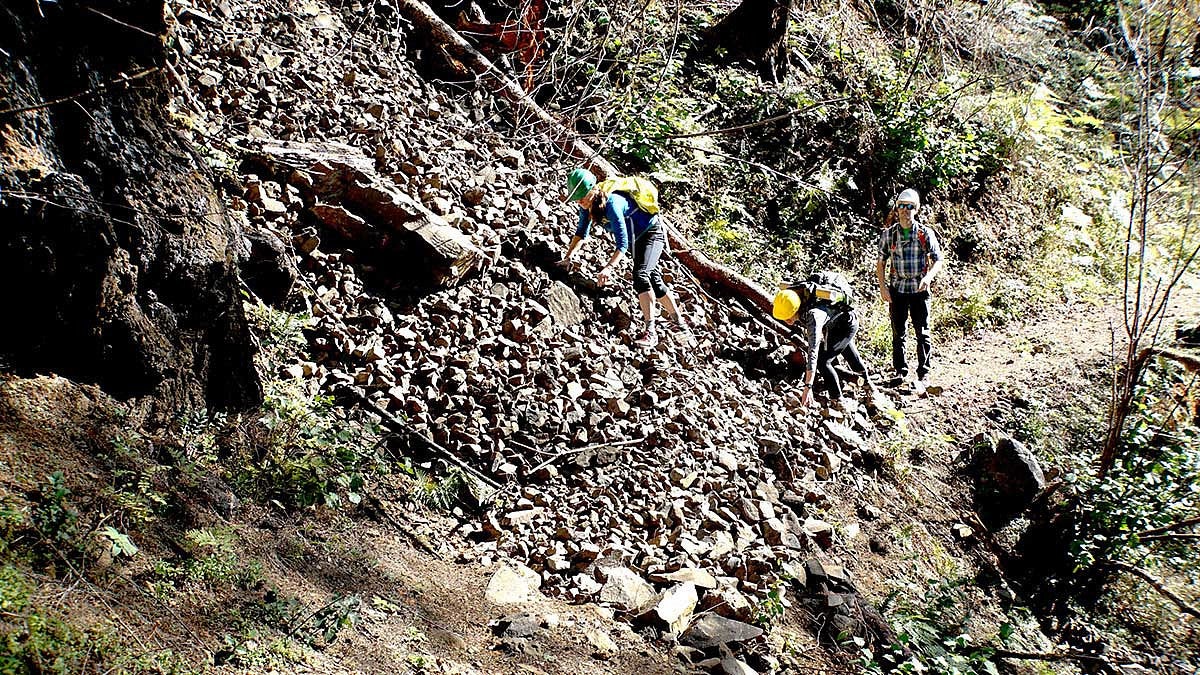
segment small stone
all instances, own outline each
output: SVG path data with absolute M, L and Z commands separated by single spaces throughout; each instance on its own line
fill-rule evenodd
M 512 604 L 524 602 L 538 594 L 538 589 L 541 584 L 541 578 L 536 572 L 519 563 L 511 563 L 503 566 L 495 573 L 489 581 L 485 594 L 488 600 L 495 604 Z

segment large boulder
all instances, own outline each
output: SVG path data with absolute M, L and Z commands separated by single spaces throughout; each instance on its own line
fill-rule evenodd
M 975 447 L 970 467 L 975 480 L 977 510 L 991 521 L 1007 521 L 1024 511 L 1045 486 L 1044 474 L 1034 453 L 1026 446 L 1016 439 L 1005 437 L 997 441 L 982 435 L 975 439 Z

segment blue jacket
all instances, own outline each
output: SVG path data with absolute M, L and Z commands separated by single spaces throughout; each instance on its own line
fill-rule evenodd
M 649 214 L 639 209 L 632 200 L 619 193 L 610 193 L 606 204 L 603 224 L 613 234 L 616 249 L 623 253 L 628 253 L 633 242 L 658 224 L 658 216 Z M 586 209 L 580 208 L 576 237 L 585 238 L 590 235 L 591 220 Z

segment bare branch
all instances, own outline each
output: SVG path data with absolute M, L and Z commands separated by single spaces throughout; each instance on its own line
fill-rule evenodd
M 0 116 L 34 111 L 58 105 L 101 93 L 113 84 L 124 83 L 142 79 L 163 69 L 159 67 L 153 67 L 128 75 L 121 73 L 118 77 L 95 86 L 79 93 L 22 107 L 17 107 L 0 110 Z
M 995 649 L 993 653 L 995 657 L 1020 660 L 1032 660 L 1050 662 L 1054 662 L 1068 660 L 1109 665 L 1113 664 L 1136 663 L 1132 661 L 1112 661 L 1105 657 L 1079 652 L 1053 652 L 1043 653 L 1014 651 L 1003 649 Z
M 1156 528 L 1145 530 L 1134 535 L 1143 539 L 1151 536 L 1182 529 L 1200 524 L 1200 517 L 1197 517 Z
M 683 134 L 676 134 L 652 137 L 652 140 L 669 140 L 719 135 L 766 125 L 774 122 L 783 120 L 828 104 L 844 101 L 850 97 L 838 97 L 817 102 L 799 109 L 754 122 L 720 129 Z
M 1195 607 L 1166 587 L 1165 583 L 1153 576 L 1148 572 L 1138 567 L 1115 561 L 1105 563 L 1110 567 L 1127 572 L 1142 579 L 1156 591 L 1173 603 L 1183 612 L 1196 618 L 1200 618 L 1200 610 Z

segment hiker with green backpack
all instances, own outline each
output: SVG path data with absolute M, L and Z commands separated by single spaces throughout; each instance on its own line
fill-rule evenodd
M 875 389 L 854 342 L 858 327 L 858 318 L 853 306 L 854 290 L 845 276 L 835 272 L 821 271 L 812 274 L 801 282 L 781 285 L 773 301 L 773 317 L 800 330 L 805 339 L 806 372 L 801 404 L 807 406 L 811 404 L 815 375 L 819 372 L 828 391 L 830 403 L 835 407 L 843 407 L 841 381 L 832 363 L 837 357 L 842 356 L 853 371 L 860 374 L 869 394 L 867 406 L 874 406 Z
M 686 330 L 686 325 L 669 287 L 664 281 L 658 264 L 667 246 L 666 225 L 659 216 L 657 188 L 645 178 L 623 177 L 598 182 L 594 173 L 578 167 L 567 176 L 567 200 L 578 204 L 579 210 L 576 231 L 559 264 L 567 267 L 583 240 L 589 236 L 593 225 L 600 224 L 612 233 L 616 249 L 596 277 L 596 282 L 603 287 L 609 280 L 614 267 L 627 253 L 633 256 L 633 285 L 645 323 L 644 329 L 634 342 L 638 347 L 651 348 L 659 343 L 655 323 L 654 303 L 656 299 L 662 305 L 669 321 Z

